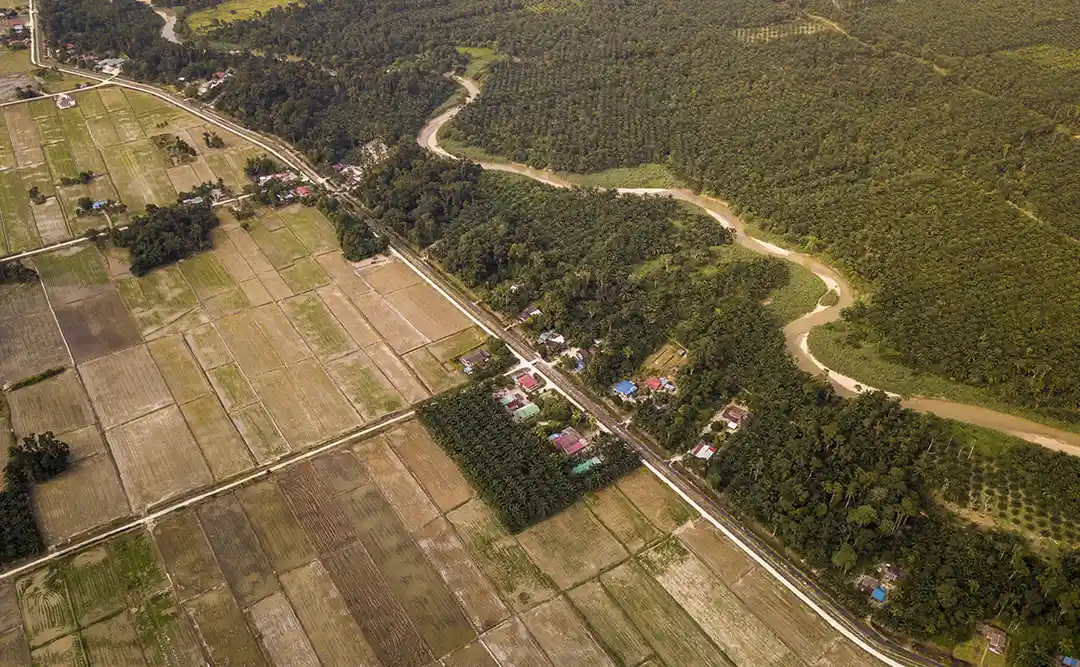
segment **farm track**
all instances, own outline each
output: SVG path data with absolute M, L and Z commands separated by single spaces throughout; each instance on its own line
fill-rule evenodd
M 776 257 L 801 265 L 815 274 L 838 295 L 837 303 L 827 307 L 821 306 L 787 325 L 784 330 L 787 349 L 803 370 L 815 375 L 827 372 L 830 382 L 840 394 L 848 396 L 875 389 L 854 379 L 830 370 L 814 357 L 806 342 L 812 328 L 838 320 L 842 310 L 855 302 L 856 293 L 851 284 L 835 269 L 808 255 L 787 250 L 748 235 L 744 224 L 723 201 L 682 188 L 617 188 L 618 193 L 668 196 L 695 205 L 726 227 L 735 231 L 738 244 L 758 254 Z M 1080 435 L 1020 417 L 978 406 L 931 397 L 901 397 L 902 405 L 917 411 L 933 413 L 939 416 L 1006 433 L 1050 449 L 1080 456 Z M 476 81 L 455 76 L 454 80 L 466 90 L 468 95 L 466 102 L 448 109 L 428 123 L 418 135 L 417 141 L 420 146 L 445 157 L 455 157 L 439 145 L 438 131 L 465 106 L 479 97 L 480 89 Z M 480 161 L 481 168 L 521 175 L 555 187 L 572 187 L 576 185 L 553 172 L 516 163 Z

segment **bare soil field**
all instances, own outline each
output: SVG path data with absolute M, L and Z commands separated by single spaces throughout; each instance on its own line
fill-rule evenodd
M 75 462 L 66 473 L 45 483 L 35 486 L 32 492 L 35 511 L 44 540 L 49 544 L 56 544 L 86 533 L 130 514 L 129 502 L 114 463 L 106 453 L 102 452 Z
M 412 473 L 443 514 L 463 504 L 473 497 L 472 488 L 452 459 L 434 442 L 428 432 L 416 421 L 410 421 L 384 435 L 385 439 L 398 457 Z
M 803 663 L 775 637 L 807 627 L 794 608 L 757 608 L 740 600 L 710 568 L 712 561 L 682 546 L 689 533 L 697 550 L 721 549 L 701 536 L 707 525 L 684 524 L 678 538 L 662 531 L 633 557 L 596 514 L 620 517 L 655 514 L 624 496 L 575 505 L 567 513 L 518 536 L 508 535 L 456 473 L 438 469 L 452 464 L 414 421 L 379 436 L 317 456 L 223 495 L 161 518 L 149 533 L 132 533 L 90 548 L 17 580 L 17 596 L 0 584 L 0 654 L 14 666 L 86 664 L 179 666 L 191 664 L 326 667 L 539 665 L 597 667 L 657 665 L 751 666 Z M 805 640 L 820 664 L 860 664 L 860 656 L 828 632 Z M 769 581 L 755 569 L 736 582 L 746 600 L 769 605 Z M 648 498 L 652 507 L 670 507 L 678 501 L 662 486 L 660 498 Z M 561 595 L 555 585 L 586 580 Z M 622 531 L 643 542 L 639 529 Z M 109 458 L 97 452 L 82 462 Z M 214 400 L 208 393 L 193 401 Z
M 402 519 L 407 530 L 414 531 L 439 516 L 439 511 L 391 448 L 385 436 L 381 435 L 356 444 L 353 448 L 369 477 L 377 484 L 389 503 Z
M 240 604 L 246 607 L 278 591 L 278 583 L 270 563 L 262 549 L 259 541 L 239 501 L 231 494 L 211 500 L 199 507 L 197 514 L 207 539 L 229 586 Z
M 379 664 L 374 652 L 358 626 L 339 591 L 321 561 L 316 560 L 308 565 L 297 568 L 281 576 L 281 583 L 289 597 L 313 647 L 324 667 L 374 667 Z
M 56 308 L 55 315 L 75 363 L 79 364 L 135 345 L 141 340 L 137 325 L 126 309 L 118 292 L 113 291 L 65 306 Z
M 279 488 L 274 480 L 265 480 L 239 489 L 236 494 L 266 555 L 276 572 L 286 572 L 311 561 L 316 557 L 315 549 L 300 524 L 289 509 Z
M 686 505 L 656 477 L 643 468 L 620 479 L 616 485 L 652 524 L 665 533 L 670 533 L 693 517 L 690 508 Z
M 0 385 L 12 382 L 34 375 L 50 368 L 71 364 L 67 348 L 52 313 L 48 309 L 34 313 L 14 315 L 10 317 L 0 317 Z
M 519 619 L 515 617 L 485 635 L 481 640 L 500 664 L 511 665 L 518 667 L 555 667 L 532 638 L 528 631 Z
M 729 588 L 737 595 L 751 612 L 773 628 L 783 628 L 780 637 L 798 658 L 808 664 L 813 664 L 822 658 L 832 645 L 838 640 L 835 633 L 825 621 L 811 611 L 792 593 L 759 569 L 753 569 Z
M 197 444 L 186 425 L 180 410 L 173 405 L 111 429 L 106 436 L 133 508 L 146 508 L 210 484 L 213 478 Z
M 518 541 L 535 564 L 563 590 L 591 579 L 601 572 L 626 559 L 628 555 L 619 543 L 599 522 L 584 505 L 579 503 L 551 518 L 518 534 Z
M 407 404 L 405 400 L 382 371 L 365 351 L 359 350 L 353 354 L 327 363 L 326 367 L 331 377 L 365 421 L 372 421 L 384 415 L 402 408 Z
M 746 608 L 736 596 L 721 582 L 717 581 L 707 567 L 675 539 L 669 539 L 642 555 L 641 562 L 653 577 L 686 611 L 735 664 L 750 664 L 764 667 L 794 664 L 798 660 L 768 626 Z
M 64 433 L 94 424 L 94 417 L 90 405 L 77 373 L 69 370 L 53 377 L 7 394 L 7 401 L 10 409 L 13 429 L 18 437 L 50 430 L 56 433 Z
M 320 662 L 293 609 L 283 595 L 279 591 L 254 605 L 248 613 L 255 631 L 273 665 L 288 665 L 292 667 L 320 667 Z
M 254 467 L 254 460 L 236 428 L 215 396 L 205 395 L 181 406 L 181 411 L 215 480 L 219 481 L 229 478 Z
M 79 372 L 98 416 L 106 429 L 119 425 L 172 403 L 172 397 L 146 346 L 138 346 L 80 365 Z
M 651 655 L 653 651 L 626 614 L 605 591 L 601 584 L 595 580 L 586 583 L 568 592 L 567 595 L 601 643 L 624 665 L 636 665 Z
M 510 613 L 496 591 L 470 556 L 450 524 L 442 517 L 423 526 L 416 534 L 417 543 L 456 597 L 475 630 L 483 632 L 497 625 L 509 617 Z
M 522 615 L 522 619 L 530 633 L 555 665 L 578 665 L 582 667 L 615 667 L 615 663 L 603 650 L 566 601 L 560 597 L 539 606 Z
M 745 553 L 718 533 L 704 520 L 699 519 L 684 525 L 675 531 L 675 535 L 727 585 L 731 586 L 755 569 L 754 564 Z

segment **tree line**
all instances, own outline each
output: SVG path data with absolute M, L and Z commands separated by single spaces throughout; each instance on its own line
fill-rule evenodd
M 563 510 L 585 493 L 600 488 L 640 465 L 637 456 L 619 440 L 603 439 L 597 444 L 605 462 L 580 478 L 571 474 L 567 460 L 545 439 L 539 436 L 526 425 L 517 422 L 492 397 L 494 386 L 489 381 L 437 396 L 420 405 L 418 411 L 421 420 L 436 440 L 457 462 L 485 501 L 509 530 L 516 533 Z

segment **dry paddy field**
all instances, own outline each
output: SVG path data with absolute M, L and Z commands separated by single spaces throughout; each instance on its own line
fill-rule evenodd
M 867 665 L 871 663 L 834 633 L 702 520 L 693 521 L 681 500 L 642 470 L 562 514 L 515 536 L 505 533 L 453 463 L 418 423 L 410 421 L 369 439 L 329 451 L 244 486 L 169 515 L 144 530 L 123 535 L 10 581 L 0 581 L 0 664 L 140 667 L 214 665 L 273 667 L 726 667 Z M 646 487 L 652 494 L 644 507 L 635 500 Z
M 213 237 L 214 249 L 136 279 L 128 273 L 126 251 L 80 244 L 35 256 L 30 261 L 42 279 L 37 283 L 0 286 L 0 386 L 61 366 L 62 373 L 43 382 L 5 393 L 16 437 L 51 430 L 73 446 L 76 462 L 72 471 L 34 490 L 40 523 L 49 545 L 63 543 L 345 434 L 464 381 L 452 359 L 484 342 L 470 322 L 402 263 L 388 259 L 357 267 L 342 258 L 331 223 L 316 210 L 297 206 L 261 212 L 246 231 L 225 211 Z M 135 106 L 130 129 L 155 126 L 139 119 L 155 108 Z M 418 369 L 409 361 L 421 355 L 431 359 Z M 410 330 L 408 346 L 393 332 Z M 118 102 L 107 95 L 101 105 Z
M 203 182 L 220 179 L 238 189 L 245 181 L 243 170 L 246 159 L 260 150 L 237 136 L 225 133 L 225 148 L 209 149 L 202 137 L 204 121 L 151 96 L 115 87 L 102 87 L 75 93 L 77 107 L 60 111 L 51 98 L 3 107 L 0 121 L 0 255 L 37 248 L 83 234 L 89 229 L 109 226 L 103 216 L 76 216 L 76 201 L 85 195 L 95 200 L 111 199 L 123 202 L 133 214 L 143 211 L 147 204 L 168 204 L 174 202 L 178 191 L 185 191 Z M 185 140 L 199 153 L 192 163 L 172 167 L 150 138 L 167 132 Z M 86 185 L 60 186 L 62 177 L 74 177 L 86 170 L 95 177 Z M 43 204 L 32 203 L 27 191 L 35 185 L 47 199 Z

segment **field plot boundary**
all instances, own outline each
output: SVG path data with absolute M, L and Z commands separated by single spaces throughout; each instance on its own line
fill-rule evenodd
M 400 414 L 390 415 L 378 422 L 344 435 L 337 439 L 291 456 L 285 460 L 274 463 L 235 480 L 162 508 L 153 511 L 140 518 L 110 529 L 77 543 L 63 547 L 34 560 L 0 573 L 0 583 L 9 580 L 21 574 L 134 529 L 150 525 L 162 518 L 203 501 L 220 496 L 268 475 L 306 461 L 323 453 L 377 433 L 396 424 L 416 417 L 415 411 L 411 409 Z

